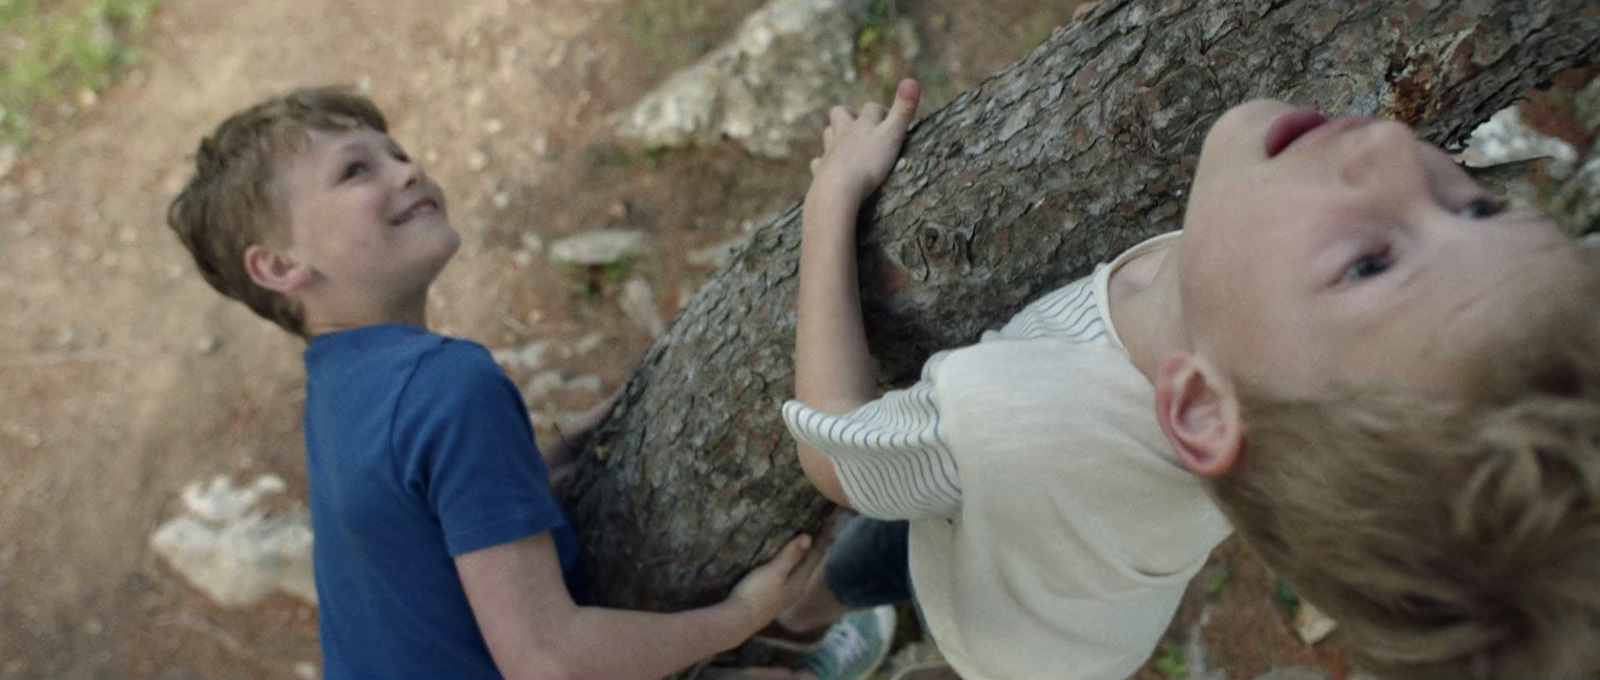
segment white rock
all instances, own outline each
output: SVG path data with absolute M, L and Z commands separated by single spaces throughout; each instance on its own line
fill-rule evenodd
M 558 265 L 596 266 L 611 264 L 632 256 L 642 254 L 645 246 L 643 233 L 635 230 L 603 229 L 574 235 L 554 241 L 549 246 L 549 256 L 552 263 Z
M 855 88 L 854 58 L 856 26 L 848 10 L 858 4 L 852 0 L 772 0 L 745 20 L 735 37 L 648 94 L 617 120 L 619 135 L 651 147 L 677 147 L 733 139 L 755 155 L 787 158 L 794 143 L 808 143 L 817 136 L 816 123 L 835 102 L 857 100 L 864 94 Z
M 578 340 L 574 347 L 575 352 L 580 355 L 585 355 L 600 347 L 605 342 L 605 336 L 597 332 L 586 335 Z
M 563 387 L 567 389 L 584 391 L 597 394 L 601 392 L 603 388 L 603 379 L 596 375 L 581 375 L 565 382 Z
M 641 278 L 632 278 L 625 284 L 619 302 L 620 307 L 626 316 L 638 326 L 648 332 L 652 338 L 659 336 L 665 328 L 657 307 L 654 290 L 649 282 Z
M 546 354 L 550 347 L 550 341 L 535 341 L 519 347 L 495 350 L 490 353 L 495 361 L 508 369 L 537 370 L 543 366 Z
M 531 402 L 547 399 L 553 391 L 562 387 L 564 383 L 564 378 L 559 370 L 541 372 L 528 382 L 523 389 L 526 400 Z
M 468 163 L 471 170 L 476 172 L 484 170 L 487 167 L 489 160 L 488 154 L 480 149 L 470 154 Z
M 1479 167 L 1530 159 L 1548 157 L 1553 159 L 1549 166 L 1550 175 L 1558 179 L 1570 174 L 1578 157 L 1577 150 L 1562 140 L 1544 135 L 1526 126 L 1522 121 L 1517 106 L 1510 106 L 1496 113 L 1486 122 L 1474 130 L 1468 140 L 1468 146 L 1459 157 L 1469 165 Z
M 688 263 L 694 266 L 717 268 L 721 266 L 729 257 L 746 243 L 748 239 L 744 235 L 726 241 L 690 251 L 686 258 Z
M 319 680 L 321 674 L 316 663 L 308 661 L 302 661 L 294 664 L 293 671 L 296 677 L 300 680 Z
M 1293 622 L 1293 627 L 1298 637 L 1307 645 L 1314 645 L 1327 637 L 1337 628 L 1337 623 L 1308 602 L 1302 599 Z
M 315 605 L 316 595 L 311 566 L 312 533 L 306 513 L 300 507 L 270 518 L 256 507 L 264 495 L 283 492 L 286 484 L 274 475 L 263 475 L 248 486 L 237 490 L 226 477 L 216 477 L 208 484 L 192 483 L 183 490 L 182 499 L 187 512 L 165 523 L 149 538 L 152 548 L 186 579 L 220 605 L 236 607 L 256 604 L 277 589 Z

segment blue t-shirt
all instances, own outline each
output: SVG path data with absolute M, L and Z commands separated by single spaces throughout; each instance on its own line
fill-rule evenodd
M 386 324 L 315 336 L 304 354 L 308 378 L 304 420 L 314 541 L 313 561 L 319 602 L 319 623 L 326 678 L 463 678 L 500 677 L 474 618 L 453 561 L 455 556 L 548 531 L 552 531 L 569 591 L 581 602 L 576 539 L 548 485 L 548 472 L 537 449 L 522 396 L 481 345 L 434 334 L 414 325 Z

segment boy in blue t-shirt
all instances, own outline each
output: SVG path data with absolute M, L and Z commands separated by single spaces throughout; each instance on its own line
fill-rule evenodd
M 728 599 L 709 607 L 668 614 L 585 607 L 575 537 L 549 487 L 549 462 L 540 457 L 521 395 L 481 345 L 428 332 L 423 309 L 429 286 L 458 247 L 440 188 L 388 137 L 386 120 L 369 100 L 336 88 L 304 89 L 260 103 L 227 119 L 198 147 L 195 175 L 169 208 L 168 221 L 213 287 L 310 343 L 304 354 L 309 382 L 304 418 L 325 677 L 416 677 L 657 678 L 744 642 L 797 596 L 810 568 L 800 566 L 811 539 L 799 536 L 737 585 Z M 562 441 L 552 451 L 569 458 L 572 447 Z

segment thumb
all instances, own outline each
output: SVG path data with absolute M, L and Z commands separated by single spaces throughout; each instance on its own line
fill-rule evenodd
M 921 94 L 921 84 L 913 78 L 906 78 L 900 82 L 897 88 L 896 95 L 887 119 L 896 122 L 902 129 L 908 126 L 914 116 Z

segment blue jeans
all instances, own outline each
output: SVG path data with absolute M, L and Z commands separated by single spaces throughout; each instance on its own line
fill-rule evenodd
M 824 580 L 832 594 L 841 603 L 854 609 L 909 602 L 913 599 L 909 573 L 908 542 L 909 523 L 905 521 L 886 521 L 856 516 L 846 521 L 835 539 L 824 565 Z

